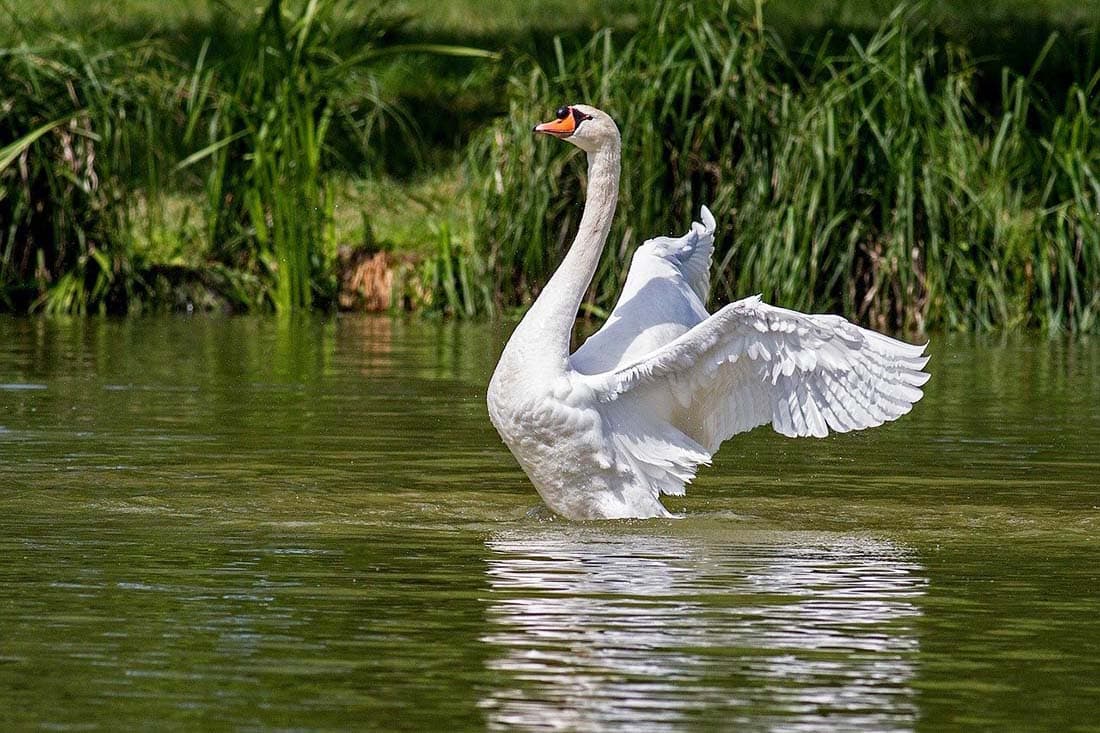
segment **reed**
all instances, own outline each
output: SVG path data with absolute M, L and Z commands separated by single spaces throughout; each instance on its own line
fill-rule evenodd
M 281 0 L 270 0 L 255 26 L 245 34 L 239 53 L 218 65 L 206 67 L 206 46 L 199 57 L 189 86 L 185 143 L 204 145 L 180 162 L 177 168 L 186 169 L 201 162 L 205 167 L 207 250 L 214 259 L 242 270 L 260 273 L 272 286 L 266 296 L 279 311 L 310 307 L 316 292 L 330 298 L 335 289 L 331 276 L 337 248 L 331 234 L 333 197 L 330 185 L 322 175 L 327 136 L 334 113 L 334 103 L 347 91 L 348 62 L 332 51 L 336 2 L 311 0 L 287 10 Z
M 185 141 L 199 148 L 186 157 L 177 168 L 204 165 L 208 248 L 217 261 L 260 275 L 273 284 L 269 301 L 280 311 L 332 304 L 336 296 L 335 171 L 346 168 L 349 151 L 354 165 L 369 165 L 375 138 L 391 130 L 390 143 L 416 148 L 415 134 L 407 118 L 384 99 L 371 69 L 379 59 L 398 52 L 487 58 L 493 54 L 466 47 L 426 44 L 381 48 L 372 45 L 383 27 L 377 14 L 360 12 L 350 0 L 269 1 L 238 54 L 208 67 L 203 47 L 187 90 L 188 123 Z
M 763 25 L 761 12 L 743 14 L 730 3 L 663 2 L 635 36 L 621 44 L 609 30 L 547 69 L 527 60 L 512 76 L 509 114 L 472 144 L 466 163 L 474 200 L 474 238 L 498 309 L 528 304 L 572 239 L 583 202 L 583 157 L 569 147 L 531 138 L 530 125 L 564 101 L 588 101 L 614 114 L 623 132 L 625 162 L 619 212 L 585 306 L 592 314 L 606 313 L 623 282 L 631 253 L 646 236 L 683 231 L 704 202 L 720 217 L 712 298 L 719 303 L 761 291 L 771 301 L 799 309 L 838 311 L 880 328 L 919 330 L 1035 326 L 1053 331 L 1095 329 L 1100 287 L 1100 177 L 1100 147 L 1095 138 L 1100 105 L 1097 71 L 1072 85 L 1062 107 L 1050 108 L 1032 76 L 1003 70 L 1000 100 L 978 102 L 976 69 L 964 52 L 939 45 L 906 8 L 895 11 L 867 43 L 851 39 L 839 53 L 831 42 L 793 54 Z
M 421 265 L 419 292 L 430 294 L 417 305 L 421 310 L 438 312 L 446 315 L 469 318 L 493 309 L 493 295 L 488 283 L 480 276 L 484 269 L 477 251 L 464 246 L 453 238 L 448 225 L 438 227 L 436 234 L 436 249 Z
M 762 3 L 745 14 L 731 1 L 663 0 L 648 17 L 580 43 L 588 28 L 567 29 L 561 41 L 535 44 L 541 62 L 525 57 L 509 74 L 500 119 L 494 70 L 462 82 L 463 64 L 375 66 L 384 58 L 413 53 L 484 58 L 493 54 L 464 47 L 415 44 L 384 46 L 389 21 L 349 0 L 267 0 L 259 16 L 236 14 L 233 3 L 211 6 L 215 19 L 173 55 L 171 39 L 104 47 L 26 30 L 22 20 L 4 32 L 0 63 L 0 310 L 126 311 L 166 299 L 177 286 L 205 287 L 236 309 L 325 307 L 336 298 L 336 273 L 337 207 L 348 210 L 336 181 L 375 176 L 388 160 L 448 162 L 455 150 L 418 155 L 417 131 L 463 145 L 467 128 L 479 130 L 463 151 L 465 188 L 447 170 L 435 177 L 470 194 L 439 205 L 399 243 L 418 252 L 403 303 L 462 316 L 523 307 L 534 298 L 572 239 L 583 203 L 584 160 L 575 149 L 531 136 L 530 126 L 565 101 L 591 101 L 612 113 L 622 126 L 626 157 L 620 210 L 583 312 L 599 317 L 613 305 L 634 248 L 647 236 L 682 232 L 705 202 L 720 216 L 713 294 L 717 304 L 754 292 L 791 307 L 842 312 L 870 325 L 898 329 L 1041 327 L 1050 331 L 1096 331 L 1100 304 L 1100 95 L 1095 38 L 1050 39 L 1029 70 L 1017 57 L 1001 72 L 988 57 L 977 62 L 917 22 L 917 11 L 901 9 L 865 40 L 811 36 L 792 52 L 765 23 Z M 402 113 L 384 89 L 403 73 L 437 102 Z M 362 214 L 365 230 L 380 207 L 400 209 L 394 201 L 374 200 Z M 446 85 L 418 77 L 427 68 L 449 68 Z M 457 106 L 479 103 L 439 121 L 444 97 Z M 452 88 L 464 88 L 463 102 L 446 95 Z M 166 192 L 177 212 L 166 213 Z
M 17 310 L 38 309 L 78 313 L 119 308 L 119 304 L 140 300 L 145 288 L 132 244 L 134 198 L 128 194 L 142 181 L 148 197 L 158 195 L 154 181 L 164 167 L 153 131 L 163 97 L 155 80 L 165 61 L 152 44 L 134 44 L 103 52 L 70 40 L 49 37 L 32 45 L 25 42 L 0 50 L 0 89 L 4 89 L 0 115 L 0 141 L 8 141 L 0 152 L 0 307 Z

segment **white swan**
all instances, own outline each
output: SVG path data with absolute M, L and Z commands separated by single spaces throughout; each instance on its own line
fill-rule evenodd
M 661 494 L 683 495 L 685 485 L 728 437 L 768 423 L 785 436 L 818 436 L 875 426 L 904 415 L 921 396 L 926 381 L 924 347 L 909 345 L 854 325 L 836 315 L 809 315 L 767 305 L 758 295 L 733 302 L 712 315 L 705 309 L 715 222 L 708 208 L 684 237 L 650 239 L 636 250 L 621 297 L 603 327 L 570 356 L 570 336 L 577 311 L 598 263 L 616 206 L 620 166 L 620 135 L 613 119 L 598 109 L 580 104 L 558 109 L 557 119 L 533 128 L 573 143 L 588 153 L 589 180 L 584 210 L 573 245 L 506 345 L 489 385 L 486 401 L 493 424 L 549 508 L 568 519 L 671 517 L 659 499 Z

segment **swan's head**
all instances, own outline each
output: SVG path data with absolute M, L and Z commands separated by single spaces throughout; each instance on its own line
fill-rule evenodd
M 569 142 L 590 153 L 608 145 L 619 143 L 619 130 L 611 117 L 602 111 L 588 105 L 577 104 L 560 107 L 557 111 L 555 120 L 534 126 L 534 132 L 549 134 Z

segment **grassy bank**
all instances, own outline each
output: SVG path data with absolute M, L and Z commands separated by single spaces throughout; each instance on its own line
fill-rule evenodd
M 510 113 L 470 148 L 469 164 L 476 195 L 477 254 L 491 278 L 493 291 L 504 306 L 528 302 L 560 257 L 578 221 L 583 194 L 572 182 L 583 176 L 583 158 L 574 151 L 528 134 L 529 121 L 546 115 L 545 99 L 585 99 L 615 113 L 624 134 L 624 163 L 620 211 L 586 305 L 591 313 L 607 312 L 623 282 L 632 250 L 650 235 L 682 231 L 704 202 L 719 215 L 714 296 L 719 302 L 761 291 L 770 300 L 798 309 L 840 311 L 881 328 L 905 329 L 1024 327 L 1079 331 L 1095 330 L 1100 302 L 1100 75 L 1094 70 L 1066 84 L 1059 99 L 1037 82 L 1045 54 L 1064 52 L 1054 36 L 1026 75 L 1002 67 L 995 99 L 982 98 L 975 61 L 961 48 L 942 45 L 914 11 L 897 11 L 866 43 L 853 36 L 840 48 L 828 40 L 794 54 L 756 18 L 709 4 L 670 3 L 624 45 L 605 34 L 550 68 L 530 63 L 513 78 Z
M 336 230 L 348 217 L 338 215 L 337 193 L 360 190 L 349 181 L 373 176 L 387 148 L 410 148 L 416 145 L 416 125 L 380 91 L 379 67 L 397 54 L 469 59 L 493 58 L 487 51 L 442 44 L 381 45 L 377 42 L 392 22 L 341 0 L 269 1 L 257 13 L 216 5 L 208 21 L 211 33 L 193 53 L 179 49 L 169 38 L 150 38 L 104 48 L 99 41 L 61 37 L 44 31 L 41 18 L 23 16 L 0 57 L 0 75 L 5 93 L 0 129 L 5 146 L 0 152 L 0 302 L 11 309 L 73 312 L 130 310 L 178 303 L 177 290 L 207 292 L 201 300 L 232 309 L 329 307 L 336 299 L 338 237 L 346 241 L 350 230 Z M 361 211 L 357 240 L 369 240 L 369 216 Z
M 470 315 L 524 307 L 558 260 L 580 213 L 582 161 L 564 145 L 530 138 L 530 126 L 565 100 L 590 100 L 619 119 L 627 151 L 620 215 L 586 309 L 597 316 L 611 305 L 633 247 L 648 236 L 682 229 L 704 201 L 720 218 L 718 302 L 756 291 L 792 307 L 839 310 L 870 324 L 897 328 L 1039 327 L 1051 330 L 1095 331 L 1100 257 L 1097 174 L 1096 4 L 1007 2 L 983 8 L 959 2 L 931 2 L 886 20 L 892 6 L 877 0 L 825 3 L 809 13 L 792 0 L 762 6 L 670 1 L 657 8 L 632 0 L 480 4 L 460 0 L 440 7 L 416 0 L 370 6 L 332 1 L 170 5 L 144 0 L 39 7 L 18 0 L 0 67 L 6 104 L 0 110 L 0 147 L 12 154 L 0 171 L 0 307 L 12 310 L 113 311 L 169 307 L 284 308 L 333 307 L 343 246 L 402 251 L 407 306 Z

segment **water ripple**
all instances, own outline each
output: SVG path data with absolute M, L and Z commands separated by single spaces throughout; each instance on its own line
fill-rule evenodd
M 609 536 L 595 531 L 551 532 L 536 529 L 510 532 L 490 540 L 487 573 L 491 592 L 488 616 L 494 630 L 482 640 L 497 651 L 487 665 L 504 680 L 480 701 L 493 729 L 598 730 L 641 726 L 654 730 L 678 729 L 687 721 L 788 730 L 911 730 L 917 719 L 912 683 L 919 644 L 914 628 L 927 582 L 921 567 L 906 551 L 888 542 L 840 536 L 821 536 L 809 544 L 802 535 L 722 545 L 690 538 L 646 535 Z

